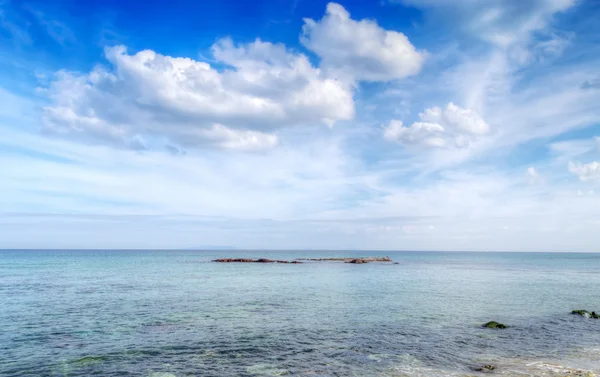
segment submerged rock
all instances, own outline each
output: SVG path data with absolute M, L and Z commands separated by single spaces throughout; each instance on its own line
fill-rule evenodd
M 501 329 L 505 329 L 509 326 L 504 325 L 506 324 L 499 323 L 495 321 L 490 321 L 490 322 L 483 324 L 482 327 L 487 328 Z

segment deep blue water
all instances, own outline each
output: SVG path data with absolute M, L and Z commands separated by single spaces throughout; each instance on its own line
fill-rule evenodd
M 264 376 L 287 375 L 314 376 L 451 376 L 478 375 L 473 366 L 492 363 L 497 365 L 497 374 L 509 376 L 560 376 L 570 367 L 600 373 L 600 321 L 571 315 L 571 309 L 600 310 L 600 254 L 367 252 L 149 251 L 0 251 L 0 376 Z M 400 264 L 373 263 L 364 265 L 324 262 L 295 265 L 271 264 L 222 264 L 209 261 L 221 257 L 263 257 L 288 260 L 303 257 L 364 256 L 387 255 Z M 482 329 L 481 324 L 493 319 L 511 325 L 507 330 Z

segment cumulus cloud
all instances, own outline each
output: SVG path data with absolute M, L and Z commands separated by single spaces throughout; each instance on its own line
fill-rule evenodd
M 404 126 L 402 122 L 397 120 L 392 120 L 388 126 L 384 128 L 384 137 L 390 141 L 395 141 L 403 144 L 422 145 L 430 147 L 450 147 L 461 148 L 469 146 L 473 142 L 490 131 L 489 125 L 474 111 L 470 109 L 464 109 L 451 102 L 443 109 L 436 107 L 429 108 L 419 115 L 420 120 L 408 127 Z
M 374 20 L 365 20 L 356 21 L 350 18 L 349 12 L 342 6 L 336 3 L 328 3 L 326 10 L 326 15 L 320 20 L 304 19 L 301 41 L 306 47 L 319 55 L 322 60 L 321 66 L 334 73 L 339 77 L 368 81 L 386 81 L 403 78 L 417 74 L 421 70 L 426 54 L 417 50 L 405 35 L 399 32 L 382 29 Z
M 112 67 L 97 67 L 87 74 L 64 71 L 58 73 L 45 92 L 52 103 L 43 110 L 45 131 L 65 136 L 82 138 L 129 148 L 143 148 L 159 139 L 166 139 L 168 143 L 190 146 L 214 145 L 232 149 L 259 149 L 276 145 L 276 130 L 294 125 L 333 124 L 337 121 L 351 119 L 354 115 L 352 89 L 339 81 L 326 77 L 319 69 L 312 66 L 306 56 L 290 52 L 285 46 L 257 40 L 247 45 L 235 45 L 229 38 L 217 42 L 212 48 L 214 59 L 227 66 L 219 71 L 208 63 L 187 58 L 165 56 L 148 49 L 131 55 L 124 46 L 106 48 L 105 55 Z
M 444 129 L 440 124 L 421 122 L 415 122 L 409 127 L 405 127 L 401 121 L 397 120 L 392 120 L 388 126 L 384 130 L 384 137 L 390 141 L 397 141 L 406 144 L 419 144 L 432 147 L 443 147 L 446 145 L 446 141 L 444 137 Z
M 593 162 L 585 164 L 570 162 L 568 166 L 569 171 L 573 174 L 579 177 L 580 181 L 588 181 L 600 179 L 600 162 L 594 160 Z

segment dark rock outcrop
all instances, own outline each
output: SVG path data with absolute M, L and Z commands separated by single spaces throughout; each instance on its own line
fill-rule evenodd
M 223 258 L 219 259 L 213 260 L 213 262 L 228 263 L 251 263 L 255 261 L 253 259 L 241 258 Z
M 473 371 L 484 373 L 490 373 L 496 370 L 497 368 L 495 365 L 491 364 L 485 364 L 487 365 L 479 366 L 472 368 Z
M 213 262 L 224 263 L 270 263 L 293 264 L 299 264 L 303 262 L 295 261 L 276 260 L 272 260 L 265 258 L 254 259 L 244 258 L 222 258 L 220 259 L 213 260 Z
M 364 264 L 372 262 L 392 262 L 391 258 L 387 257 L 375 257 L 353 258 L 300 258 L 292 261 L 278 260 L 273 260 L 265 258 L 252 259 L 248 258 L 222 258 L 214 260 L 212 262 L 227 263 L 271 263 L 294 264 L 299 264 L 304 263 L 301 261 L 333 261 L 356 264 Z
M 494 321 L 490 321 L 490 322 L 483 324 L 482 327 L 486 328 L 501 329 L 505 329 L 509 326 L 507 326 L 501 323 Z
M 376 262 L 392 262 L 391 258 L 387 257 L 371 257 L 349 258 L 300 258 L 296 260 L 302 261 L 300 260 L 307 261 L 333 261 L 359 264 L 363 263 Z

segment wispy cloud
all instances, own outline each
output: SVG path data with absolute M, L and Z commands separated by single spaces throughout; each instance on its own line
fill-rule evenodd
M 19 19 L 20 22 L 16 22 L 12 20 L 14 16 L 11 11 L 10 7 L 10 2 L 6 1 L 0 1 L 0 30 L 5 32 L 13 41 L 16 45 L 29 45 L 32 43 L 32 39 L 27 29 L 27 25 Z M 11 14 L 9 17 L 9 11 Z
M 77 42 L 74 32 L 64 23 L 58 20 L 37 8 L 35 8 L 31 5 L 28 4 L 23 6 L 23 9 L 31 14 L 36 20 L 45 30 L 46 32 L 54 41 L 63 46 L 69 46 Z

